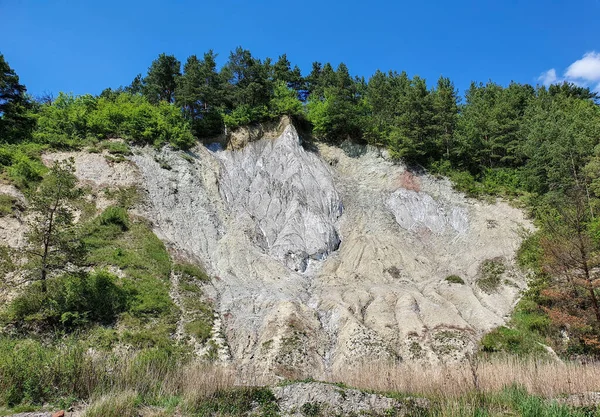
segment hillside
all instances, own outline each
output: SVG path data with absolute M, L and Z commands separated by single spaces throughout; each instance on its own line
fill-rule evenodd
M 129 86 L 92 95 L 31 98 L 0 54 L 0 242 L 0 415 L 38 408 L 71 408 L 86 415 L 304 415 L 481 415 L 544 410 L 543 415 L 584 415 L 597 405 L 600 305 L 599 299 L 600 233 L 599 141 L 600 106 L 591 90 L 566 83 L 550 86 L 472 84 L 462 105 L 451 82 L 442 76 L 431 90 L 419 76 L 377 72 L 367 81 L 351 77 L 345 65 L 316 64 L 306 78 L 282 56 L 274 65 L 238 47 L 218 72 L 212 51 L 201 60 L 190 56 L 182 74 L 176 57 L 163 54 Z

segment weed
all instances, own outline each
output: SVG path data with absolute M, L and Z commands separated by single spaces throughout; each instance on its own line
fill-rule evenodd
M 487 259 L 480 265 L 479 272 L 480 277 L 477 281 L 478 286 L 484 291 L 488 293 L 491 293 L 497 290 L 501 283 L 501 275 L 505 272 L 506 268 L 501 258 Z
M 450 283 L 455 284 L 465 284 L 464 280 L 459 276 L 457 275 L 451 275 L 447 277 L 446 276 L 445 280 Z

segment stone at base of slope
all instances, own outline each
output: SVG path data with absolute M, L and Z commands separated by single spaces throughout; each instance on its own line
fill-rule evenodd
M 429 408 L 428 400 L 420 398 L 407 398 L 400 400 L 387 397 L 378 394 L 368 393 L 358 390 L 320 382 L 301 382 L 288 385 L 276 387 L 272 389 L 278 403 L 282 416 L 294 417 L 308 415 L 311 411 L 315 415 L 338 415 L 342 416 L 353 415 L 385 415 L 393 409 L 394 415 L 401 416 L 415 415 L 420 411 L 424 411 Z

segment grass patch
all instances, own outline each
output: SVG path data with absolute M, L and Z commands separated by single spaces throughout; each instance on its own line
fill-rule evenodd
M 196 403 L 187 403 L 185 409 L 192 414 L 202 416 L 246 416 L 256 408 L 254 415 L 266 417 L 273 417 L 278 416 L 279 408 L 276 402 L 276 398 L 270 389 L 266 387 L 246 387 L 227 390 L 222 390 L 218 391 L 209 398 L 205 398 Z
M 180 273 L 184 277 L 191 277 L 197 279 L 202 282 L 209 282 L 210 278 L 203 269 L 196 265 L 189 263 L 178 263 L 173 266 L 173 270 Z
M 17 206 L 16 207 L 16 202 L 17 202 L 15 198 L 9 195 L 4 194 L 0 194 L 0 217 L 2 216 L 6 216 L 12 214 L 15 210 Z
M 497 291 L 501 283 L 501 276 L 507 270 L 502 260 L 498 258 L 484 260 L 479 269 L 479 278 L 477 281 L 478 286 L 485 292 L 490 293 Z
M 133 391 L 125 391 L 106 395 L 95 401 L 92 404 L 84 413 L 82 417 L 137 417 L 138 394 Z
M 121 141 L 108 140 L 104 141 L 100 141 L 99 148 L 103 150 L 107 150 L 109 154 L 114 155 L 119 155 L 123 156 L 132 155 L 131 150 L 128 144 Z
M 459 276 L 457 275 L 451 275 L 447 277 L 444 280 L 452 284 L 465 284 L 464 280 Z

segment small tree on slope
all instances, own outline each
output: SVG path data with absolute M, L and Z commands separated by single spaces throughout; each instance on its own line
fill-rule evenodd
M 74 174 L 74 162 L 72 158 L 67 161 L 55 162 L 30 200 L 30 210 L 32 214 L 29 224 L 29 230 L 27 234 L 28 246 L 27 250 L 33 266 L 33 280 L 41 280 L 42 292 L 46 292 L 46 280 L 50 272 L 65 269 L 69 263 L 76 263 L 84 257 L 83 245 L 78 237 L 77 228 L 74 223 L 72 206 L 82 195 L 81 189 L 77 187 L 77 180 Z

